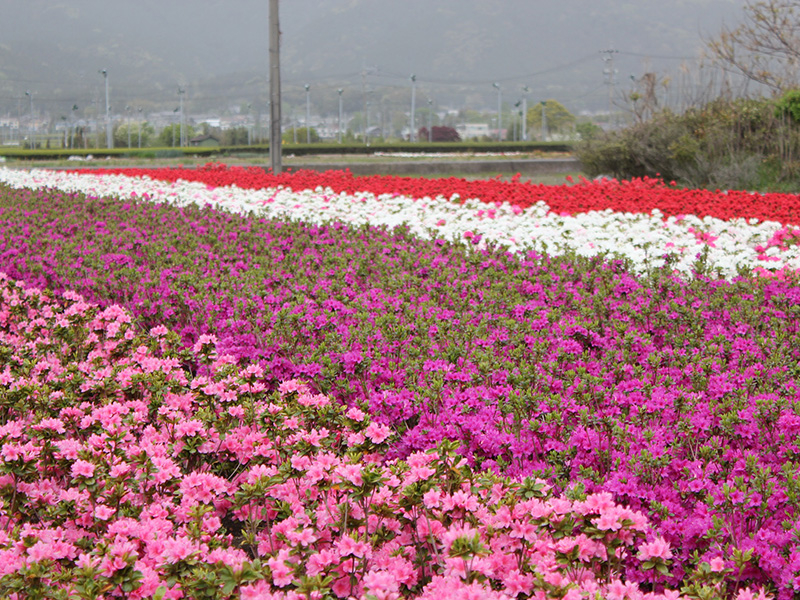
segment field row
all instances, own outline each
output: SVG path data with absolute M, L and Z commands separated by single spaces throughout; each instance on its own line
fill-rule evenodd
M 15 186 L 53 187 L 98 196 L 110 194 L 126 197 L 138 194 L 152 200 L 180 204 L 208 205 L 242 213 L 252 212 L 268 218 L 285 218 L 320 224 L 332 221 L 390 227 L 406 224 L 415 236 L 465 241 L 482 247 L 490 243 L 515 251 L 531 250 L 553 254 L 575 253 L 584 257 L 602 256 L 625 259 L 637 273 L 665 267 L 686 275 L 698 269 L 729 278 L 756 273 L 766 276 L 784 276 L 800 269 L 800 230 L 790 225 L 800 220 L 763 221 L 750 217 L 748 202 L 757 201 L 777 215 L 797 197 L 785 195 L 716 194 L 669 189 L 655 182 L 615 183 L 603 182 L 569 186 L 537 186 L 523 183 L 462 181 L 462 194 L 440 195 L 448 188 L 437 180 L 361 177 L 303 172 L 276 178 L 254 169 L 208 167 L 204 169 L 131 170 L 145 179 L 92 171 L 81 175 L 43 171 L 34 172 L 0 170 L 0 180 Z M 738 217 L 717 217 L 708 212 L 696 211 L 698 203 L 712 208 L 711 199 L 728 207 L 716 212 L 726 215 L 736 208 Z M 394 180 L 405 182 L 403 194 L 383 192 Z M 611 200 L 625 197 L 625 203 Z
M 112 326 L 112 336 L 174 331 L 175 361 L 164 374 L 179 367 L 201 382 L 178 393 L 170 427 L 204 432 L 218 421 L 253 414 L 248 394 L 276 393 L 289 403 L 287 382 L 295 380 L 325 407 L 347 407 L 373 424 L 355 443 L 375 443 L 377 478 L 391 487 L 386 464 L 427 467 L 431 449 L 456 451 L 466 459 L 467 493 L 478 498 L 477 504 L 454 505 L 465 533 L 456 551 L 473 561 L 496 554 L 492 534 L 480 529 L 486 510 L 497 516 L 506 500 L 490 491 L 497 482 L 535 498 L 544 488 L 526 489 L 540 479 L 558 502 L 594 502 L 646 515 L 651 529 L 638 529 L 639 518 L 596 521 L 575 517 L 535 526 L 555 540 L 584 536 L 595 544 L 564 546 L 554 562 L 567 568 L 557 581 L 530 571 L 540 555 L 535 542 L 514 547 L 521 587 L 477 569 L 441 571 L 470 585 L 527 595 L 538 584 L 548 597 L 562 597 L 570 587 L 584 596 L 597 583 L 608 597 L 638 598 L 642 591 L 682 587 L 690 597 L 735 596 L 747 585 L 766 585 L 783 600 L 800 590 L 799 530 L 800 390 L 797 343 L 800 290 L 795 276 L 727 279 L 648 268 L 565 249 L 554 255 L 522 249 L 516 255 L 486 242 L 482 235 L 415 235 L 414 223 L 368 223 L 394 201 L 419 212 L 484 213 L 486 223 L 536 222 L 549 216 L 545 209 L 341 193 L 323 188 L 324 176 L 311 191 L 259 190 L 142 178 L 4 171 L 3 178 L 42 189 L 4 188 L 0 193 L 0 271 L 32 287 L 74 293 L 109 310 L 116 304 L 131 312 L 131 323 Z M 19 438 L 14 424 L 27 411 L 36 419 L 63 386 L 79 385 L 50 418 L 62 418 L 83 401 L 104 404 L 127 393 L 125 367 L 110 365 L 90 381 L 55 363 L 85 339 L 123 364 L 134 349 L 89 333 L 35 333 L 59 349 L 44 351 L 45 341 L 19 341 L 27 329 L 38 332 L 40 316 L 25 311 L 4 352 L 21 370 L 34 368 L 29 355 L 41 353 L 52 366 L 34 374 L 53 378 L 35 393 L 6 394 L 5 445 Z M 349 226 L 339 220 L 315 224 L 306 203 L 332 206 L 363 219 Z M 313 539 L 283 555 L 295 576 L 321 549 Z M 416 526 L 438 502 L 426 486 L 407 506 Z M 437 579 L 418 570 L 416 583 L 395 582 L 387 594 L 418 595 Z M 229 440 L 237 461 L 253 449 L 256 432 L 254 438 Z M 277 470 L 304 478 L 315 463 L 312 458 Z M 284 536 L 317 535 L 325 526 L 299 523 Z M 235 482 L 226 459 L 211 458 L 222 480 Z M 246 531 L 222 519 L 220 535 L 244 536 Z M 314 421 L 318 440 L 334 435 L 323 419 Z M 364 507 L 365 530 L 354 541 L 375 540 Z M 363 485 L 372 466 L 348 472 Z M 348 579 L 348 585 L 364 585 L 370 568 L 363 563 L 362 577 Z M 207 361 L 179 351 L 180 347 L 211 353 Z M 266 543 L 253 552 L 265 558 L 279 546 Z M 620 540 L 631 547 L 616 557 L 609 549 Z M 162 415 L 159 396 L 141 400 Z M 94 369 L 91 350 L 81 350 L 86 369 Z M 402 485 L 385 492 L 395 498 L 411 492 Z M 229 425 L 221 425 L 219 444 L 227 445 Z M 645 534 L 643 548 L 625 526 Z M 791 253 L 795 245 L 784 239 L 779 252 Z M 743 221 L 740 227 L 784 227 Z M 309 457 L 322 447 L 306 439 Z M 492 498 L 497 505 L 485 510 L 479 499 Z M 238 362 L 248 375 L 240 376 L 228 362 Z M 278 204 L 287 212 L 260 212 Z M 427 545 L 428 559 L 442 548 Z M 197 465 L 190 451 L 185 465 Z

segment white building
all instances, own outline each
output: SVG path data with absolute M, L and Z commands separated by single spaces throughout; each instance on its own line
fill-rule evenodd
M 492 132 L 488 123 L 464 123 L 456 126 L 456 130 L 462 140 L 468 140 L 474 138 L 480 138 L 486 136 L 490 136 Z M 493 131 L 496 137 L 496 130 Z

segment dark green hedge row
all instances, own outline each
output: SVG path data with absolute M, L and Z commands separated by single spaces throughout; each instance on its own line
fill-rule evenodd
M 459 153 L 506 152 L 541 152 L 550 153 L 571 152 L 572 144 L 560 142 L 481 142 L 451 143 L 403 143 L 366 145 L 362 144 L 341 145 L 332 143 L 290 144 L 283 146 L 283 154 L 296 156 L 311 155 L 370 154 L 380 152 Z M 241 153 L 268 154 L 269 145 L 247 146 L 166 148 L 131 149 L 125 148 L 105 149 L 101 148 L 81 150 L 77 149 L 42 149 L 30 150 L 15 148 L 0 148 L 0 156 L 25 160 L 62 160 L 72 156 L 84 156 L 91 155 L 97 158 L 115 157 L 152 158 L 178 158 L 182 156 L 202 156 L 215 157 Z

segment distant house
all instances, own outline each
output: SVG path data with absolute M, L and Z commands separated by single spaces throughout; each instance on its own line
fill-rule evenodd
M 462 140 L 468 140 L 474 138 L 488 137 L 493 133 L 496 137 L 497 131 L 495 130 L 491 131 L 488 123 L 467 123 L 456 126 L 456 130 Z
M 220 141 L 212 135 L 202 135 L 189 140 L 189 145 L 196 147 L 220 147 Z

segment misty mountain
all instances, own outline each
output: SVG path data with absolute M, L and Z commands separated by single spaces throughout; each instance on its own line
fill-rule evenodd
M 435 97 L 438 104 L 492 106 L 497 97 L 492 82 L 499 82 L 508 102 L 516 100 L 527 85 L 531 101 L 554 97 L 573 110 L 606 106 L 609 88 L 604 85 L 605 58 L 612 59 L 618 88 L 647 71 L 676 73 L 702 51 L 703 39 L 740 20 L 741 4 L 732 0 L 693 0 L 624 2 L 616 0 L 316 0 L 285 0 L 280 6 L 282 77 L 286 102 L 304 111 L 304 84 L 310 84 L 315 109 L 333 111 L 338 87 L 348 90 L 343 99 L 351 111 L 364 103 L 367 91 L 375 102 L 407 101 L 413 72 L 421 100 Z M 62 110 L 74 104 L 97 107 L 104 102 L 104 80 L 98 70 L 107 69 L 115 110 L 127 105 L 166 110 L 178 103 L 178 85 L 186 90 L 186 99 L 198 109 L 249 104 L 264 112 L 268 93 L 268 0 L 126 0 L 111 2 L 104 0 L 0 0 L 0 115 L 24 111 L 29 91 L 38 110 Z

